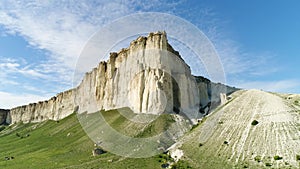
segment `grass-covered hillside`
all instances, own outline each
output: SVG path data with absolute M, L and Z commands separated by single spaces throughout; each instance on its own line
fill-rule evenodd
M 16 168 L 20 169 L 29 168 L 106 168 L 133 168 L 131 169 L 140 168 L 158 169 L 168 161 L 170 161 L 168 155 L 162 154 L 149 158 L 126 158 L 112 154 L 108 152 L 94 157 L 91 152 L 95 147 L 94 143 L 93 143 L 83 130 L 75 114 L 74 114 L 60 121 L 46 121 L 41 123 L 29 124 L 18 124 L 10 126 L 2 127 L 3 130 L 0 133 L 0 168 L 7 168 L 11 169 Z M 101 112 L 109 124 L 117 130 L 125 134 L 137 137 L 145 137 L 159 133 L 174 121 L 170 115 L 162 115 L 146 126 L 139 126 L 130 121 L 115 111 L 109 111 L 107 112 Z M 132 132 L 135 130 L 130 130 L 128 126 L 135 127 L 143 127 L 139 132 Z M 90 115 L 91 117 L 96 115 L 96 113 Z
M 300 167 L 300 123 L 299 99 L 298 95 L 280 95 L 256 90 L 242 91 L 242 90 L 232 94 L 227 103 L 219 107 L 196 126 L 182 136 L 176 144 L 172 146 L 170 153 L 174 160 L 167 154 L 162 153 L 148 158 L 127 158 L 107 152 L 94 157 L 91 152 L 97 147 L 84 131 L 89 131 L 90 136 L 98 136 L 96 130 L 105 124 L 98 121 L 99 117 L 103 117 L 108 125 L 120 134 L 134 138 L 146 138 L 158 135 L 164 131 L 173 127 L 181 119 L 174 115 L 162 114 L 158 118 L 151 115 L 139 116 L 133 113 L 127 108 L 121 109 L 122 111 L 113 110 L 77 116 L 74 114 L 58 122 L 54 121 L 48 121 L 32 124 L 17 124 L 10 126 L 0 127 L 0 168 L 85 168 L 121 169 L 125 168 L 140 169 L 157 169 L 166 168 L 171 163 L 173 169 L 184 169 L 191 168 L 200 169 L 265 168 L 295 169 Z M 186 127 L 183 123 L 174 127 Z M 106 130 L 102 133 L 112 134 Z M 85 124 L 84 130 L 80 124 Z M 179 159 L 177 163 L 173 161 Z

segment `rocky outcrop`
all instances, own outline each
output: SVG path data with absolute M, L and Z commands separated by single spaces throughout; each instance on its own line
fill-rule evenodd
M 164 112 L 172 112 L 173 110 L 180 111 L 179 108 L 186 112 L 197 109 L 199 101 L 197 86 L 196 82 L 191 74 L 190 68 L 184 62 L 180 57 L 167 42 L 166 33 L 160 33 L 151 34 L 147 37 L 140 37 L 135 41 L 132 42 L 129 48 L 123 49 L 117 53 L 111 53 L 108 62 L 101 62 L 98 67 L 91 72 L 87 73 L 81 84 L 78 86 L 76 95 L 75 104 L 79 106 L 79 112 L 87 111 L 92 112 L 99 110 L 105 110 L 123 107 L 129 107 L 137 113 L 150 113 L 155 114 Z
M 47 101 L 40 102 L 14 108 L 10 110 L 11 118 L 12 123 L 21 122 L 40 122 L 48 119 L 57 120 L 61 119 L 76 111 L 80 113 L 87 112 L 92 113 L 101 110 L 106 110 L 124 107 L 130 107 L 135 113 L 145 113 L 158 114 L 163 112 L 174 113 L 182 113 L 192 119 L 196 119 L 199 115 L 208 113 L 212 105 L 216 105 L 220 104 L 220 93 L 226 93 L 231 92 L 231 88 L 221 84 L 217 84 L 210 82 L 207 78 L 193 76 L 189 67 L 167 41 L 166 32 L 158 32 L 156 33 L 151 33 L 146 37 L 139 37 L 135 41 L 131 42 L 129 47 L 116 53 L 111 53 L 108 62 L 99 62 L 99 65 L 90 72 L 86 73 L 78 87 L 61 93 Z
M 0 125 L 3 125 L 11 123 L 10 122 L 10 115 L 9 110 L 5 109 L 0 109 Z
M 50 119 L 53 120 L 57 120 L 62 119 L 67 116 L 73 113 L 74 111 L 74 107 L 73 94 L 74 90 L 73 89 L 58 94 L 49 100 L 22 106 L 14 108 L 10 110 L 11 119 L 11 123 L 24 122 L 22 123 L 35 122 L 39 122 Z
M 229 95 L 235 91 L 240 90 L 237 88 L 228 86 L 220 83 L 216 83 L 212 82 L 208 79 L 200 76 L 195 76 L 195 78 L 197 82 L 199 94 L 200 102 L 199 108 L 200 108 L 199 112 L 203 115 L 206 115 L 220 105 L 225 104 L 227 99 L 227 95 Z

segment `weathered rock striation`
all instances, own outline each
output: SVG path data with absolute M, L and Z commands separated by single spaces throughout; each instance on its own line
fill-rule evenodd
M 132 42 L 129 48 L 124 49 L 117 53 L 111 53 L 108 62 L 101 62 L 98 67 L 91 72 L 86 74 L 82 82 L 76 90 L 75 104 L 79 106 L 79 112 L 87 111 L 92 112 L 99 110 L 125 107 L 129 107 L 137 113 L 149 113 L 153 114 L 162 113 L 163 111 L 170 112 L 174 110 L 178 112 L 181 108 L 183 112 L 197 110 L 199 106 L 199 100 L 197 84 L 192 75 L 190 69 L 168 43 L 165 33 L 160 33 L 151 34 L 147 37 L 140 37 L 135 41 Z
M 35 122 L 39 122 L 50 119 L 53 120 L 57 120 L 62 119 L 67 116 L 73 113 L 74 111 L 74 102 L 73 95 L 74 89 L 73 89 L 60 93 L 53 97 L 49 100 L 43 101 L 41 101 L 37 103 L 31 103 L 31 104 L 18 107 L 14 108 L 10 110 L 11 119 L 11 123 L 24 122 L 22 123 Z
M 22 122 L 26 123 L 31 122 L 40 122 L 48 119 L 57 120 L 61 119 L 71 114 L 75 111 L 92 113 L 101 110 L 106 110 L 124 107 L 130 107 L 135 113 L 146 113 L 157 114 L 165 112 L 170 113 L 182 113 L 193 119 L 197 118 L 203 114 L 207 114 L 210 109 L 221 103 L 220 93 L 230 93 L 238 89 L 219 84 L 213 83 L 206 78 L 193 76 L 189 67 L 167 41 L 167 37 L 165 32 L 150 33 L 147 37 L 139 37 L 135 41 L 131 42 L 129 47 L 118 52 L 110 53 L 110 59 L 106 62 L 100 62 L 99 65 L 90 72 L 86 73 L 78 87 L 61 93 L 49 100 L 18 107 L 14 108 L 10 110 L 11 123 Z
M 218 106 L 225 103 L 227 99 L 227 97 L 226 96 L 240 89 L 237 88 L 228 86 L 220 83 L 216 83 L 212 82 L 208 79 L 201 76 L 195 76 L 195 78 L 197 82 L 199 95 L 200 101 L 200 107 L 199 105 L 200 110 L 199 112 L 204 115 L 207 115 L 210 111 L 214 109 Z

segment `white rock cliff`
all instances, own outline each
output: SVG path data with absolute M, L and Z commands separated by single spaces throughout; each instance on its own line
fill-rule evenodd
M 48 119 L 55 120 L 61 119 L 71 114 L 75 111 L 92 113 L 101 110 L 106 110 L 124 107 L 130 107 L 135 113 L 145 113 L 158 114 L 163 112 L 174 113 L 183 113 L 191 119 L 197 119 L 199 115 L 208 113 L 211 106 L 220 104 L 220 93 L 230 93 L 237 89 L 220 84 L 213 83 L 202 77 L 194 77 L 191 73 L 189 66 L 183 61 L 178 52 L 174 50 L 168 42 L 165 32 L 150 33 L 147 37 L 140 37 L 131 43 L 129 48 L 123 49 L 117 53 L 111 53 L 108 62 L 99 62 L 99 65 L 90 72 L 86 73 L 81 83 L 76 88 L 60 93 L 49 100 L 18 107 L 11 109 L 7 118 L 11 118 L 11 123 L 24 122 L 40 122 Z

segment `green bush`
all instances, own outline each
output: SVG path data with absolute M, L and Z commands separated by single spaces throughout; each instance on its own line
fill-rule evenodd
M 173 161 L 172 157 L 168 154 L 160 154 L 159 156 L 158 154 L 159 160 L 157 161 L 164 163 L 171 161 Z
M 198 124 L 193 125 L 191 129 L 191 131 L 195 129 L 195 128 L 199 126 L 200 123 L 196 123 Z
M 272 164 L 267 162 L 267 163 L 264 164 L 268 167 L 271 167 L 272 165 Z
M 0 132 L 4 130 L 5 128 L 5 126 L 0 126 Z
M 284 158 L 282 157 L 281 157 L 277 155 L 275 157 L 274 155 L 274 160 L 282 160 Z
M 249 164 L 247 162 L 243 162 L 242 164 L 242 168 L 249 168 Z
M 300 161 L 300 155 L 297 154 L 296 156 L 296 160 L 299 161 Z
M 260 162 L 261 162 L 261 156 L 256 156 L 254 159 L 255 161 Z
M 259 122 L 257 120 L 253 120 L 251 124 L 252 125 L 254 126 L 258 124 Z

